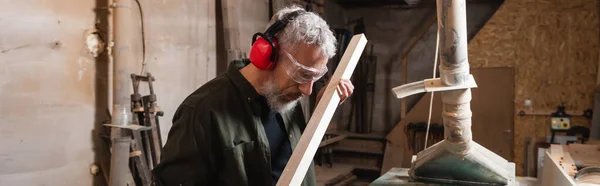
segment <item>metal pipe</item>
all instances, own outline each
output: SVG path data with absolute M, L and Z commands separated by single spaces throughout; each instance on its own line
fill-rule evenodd
M 113 106 L 117 107 L 130 109 L 131 81 L 130 74 L 135 70 L 135 59 L 133 55 L 134 51 L 132 45 L 132 39 L 134 36 L 132 26 L 135 24 L 131 15 L 132 0 L 115 0 L 113 5 L 114 7 L 114 47 L 113 52 L 114 56 L 113 102 Z M 118 124 L 118 122 L 113 122 L 113 124 Z M 112 110 L 116 111 L 117 109 Z
M 443 84 L 448 85 L 459 85 L 465 83 L 470 76 L 467 52 L 466 4 L 465 0 L 437 0 L 438 27 L 440 28 L 440 78 Z M 471 127 L 471 116 L 472 114 L 470 109 L 471 93 L 470 89 L 441 92 L 443 107 L 442 115 L 445 131 L 444 138 L 453 145 L 449 145 L 451 152 L 457 154 L 466 154 L 469 150 L 470 141 L 472 140 Z
M 128 186 L 128 179 L 129 151 L 131 142 L 131 138 L 113 138 L 112 141 L 112 148 L 110 176 L 110 186 Z
M 133 20 L 131 14 L 132 0 L 114 0 L 112 7 L 114 8 L 113 27 L 114 38 L 113 57 L 113 97 L 112 124 L 117 125 L 129 125 L 132 119 L 130 102 L 131 90 L 131 78 L 130 74 L 134 71 L 135 63 L 135 59 L 133 55 L 132 39 L 134 35 L 132 32 Z M 113 147 L 111 161 L 110 186 L 126 186 L 131 180 L 131 174 L 129 168 L 129 156 L 131 141 L 131 135 L 124 129 L 113 127 L 111 130 L 111 137 L 113 140 Z
M 444 126 L 444 140 L 418 153 L 409 173 L 413 179 L 422 181 L 463 185 L 506 185 L 514 184 L 515 177 L 514 170 L 514 163 L 510 163 L 503 158 L 473 141 L 471 131 L 471 112 L 470 108 L 471 94 L 470 89 L 458 89 L 454 90 L 441 92 L 443 107 L 442 115 Z M 438 26 L 440 33 L 440 83 L 449 87 L 463 87 L 473 80 L 469 73 L 469 67 L 467 55 L 466 12 L 465 0 L 437 0 Z

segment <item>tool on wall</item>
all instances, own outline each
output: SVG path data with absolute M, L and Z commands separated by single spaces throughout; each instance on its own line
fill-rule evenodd
M 160 133 L 160 129 L 158 117 L 164 115 L 156 103 L 157 99 L 152 82 L 156 80 L 149 72 L 144 76 L 131 74 L 134 92 L 131 96 L 132 104 L 132 111 L 137 115 L 136 119 L 138 124 L 152 128 L 149 132 L 144 133 L 139 137 L 143 137 L 143 145 L 148 158 L 148 163 L 150 170 L 154 168 L 154 166 L 160 162 L 160 154 L 162 147 L 162 143 Z M 139 85 L 142 81 L 148 83 L 149 95 L 144 96 L 142 97 L 139 93 Z
M 113 57 L 112 68 L 112 83 L 109 92 L 113 95 L 109 99 L 112 106 L 111 115 L 111 121 L 103 125 L 110 127 L 110 136 L 111 142 L 109 148 L 111 148 L 110 155 L 110 166 L 104 166 L 101 168 L 110 170 L 108 182 L 110 186 L 119 185 L 151 185 L 150 171 L 146 160 L 149 155 L 144 155 L 144 151 L 142 147 L 143 141 L 140 136 L 143 131 L 152 129 L 142 125 L 138 125 L 136 120 L 131 111 L 133 106 L 130 99 L 131 89 L 128 85 L 131 71 L 136 65 L 136 57 L 132 53 L 133 44 L 136 37 L 133 10 L 137 4 L 140 18 L 142 45 L 141 70 L 143 74 L 146 63 L 146 58 L 144 24 L 143 8 L 139 0 L 114 0 L 110 6 L 113 23 L 112 25 L 113 33 L 111 36 L 113 45 L 109 48 Z M 134 158 L 131 162 L 135 165 L 131 167 L 130 158 Z
M 149 72 L 145 76 L 141 75 L 131 74 L 131 78 L 134 92 L 130 95 L 131 101 L 131 106 L 130 110 L 123 110 L 124 116 L 128 116 L 124 120 L 127 124 L 123 125 L 119 124 L 104 124 L 105 126 L 126 129 L 121 131 L 130 134 L 126 140 L 121 140 L 120 146 L 124 148 L 128 148 L 129 156 L 133 161 L 133 165 L 131 166 L 127 177 L 138 185 L 149 186 L 152 182 L 150 171 L 160 162 L 160 153 L 162 149 L 162 144 L 158 119 L 159 116 L 163 116 L 163 113 L 156 103 L 157 99 L 152 82 L 156 80 Z M 149 95 L 142 96 L 139 91 L 139 86 L 141 82 L 148 82 Z M 124 143 L 129 143 L 129 145 L 123 144 Z

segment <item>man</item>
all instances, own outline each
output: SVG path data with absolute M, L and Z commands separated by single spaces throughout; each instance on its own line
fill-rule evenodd
M 204 185 L 261 186 L 274 185 L 281 175 L 306 125 L 303 113 L 298 102 L 300 98 L 311 94 L 313 83 L 327 72 L 326 62 L 334 56 L 336 39 L 324 20 L 316 14 L 305 11 L 298 7 L 289 7 L 281 10 L 273 16 L 266 33 L 256 33 L 249 58 L 232 62 L 227 72 L 206 83 L 185 99 L 174 115 L 173 124 L 162 152 L 161 162 L 153 171 L 158 185 L 178 185 L 188 186 Z M 350 81 L 343 80 L 337 88 L 343 101 L 353 93 L 353 87 Z M 311 164 L 302 185 L 316 185 L 314 168 Z M 318 101 L 326 87 L 317 94 Z

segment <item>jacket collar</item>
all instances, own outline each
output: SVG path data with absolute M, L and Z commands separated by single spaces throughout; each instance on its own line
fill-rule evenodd
M 226 73 L 229 78 L 230 78 L 232 82 L 241 93 L 244 97 L 244 99 L 248 102 L 252 102 L 256 100 L 257 98 L 261 97 L 256 90 L 248 80 L 241 74 L 239 70 L 249 64 L 251 62 L 247 59 L 242 59 L 238 60 L 235 60 L 231 62 Z

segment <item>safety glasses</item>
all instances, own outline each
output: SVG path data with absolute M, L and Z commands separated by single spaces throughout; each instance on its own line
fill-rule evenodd
M 309 67 L 306 66 L 299 63 L 291 54 L 284 50 L 282 50 L 286 55 L 291 62 L 291 64 L 285 65 L 285 70 L 287 74 L 291 77 L 291 79 L 300 84 L 303 84 L 311 82 L 316 81 L 322 77 L 327 73 L 328 69 L 325 67 L 320 69 Z

